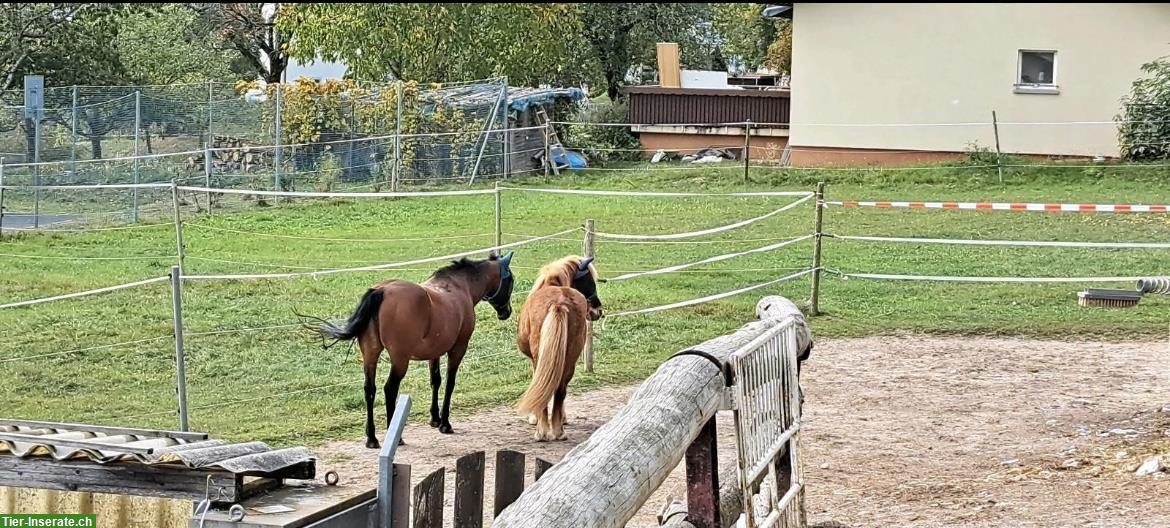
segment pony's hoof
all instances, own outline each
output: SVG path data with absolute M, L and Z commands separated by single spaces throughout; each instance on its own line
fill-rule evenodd
M 527 419 L 529 425 L 536 425 L 537 423 L 537 418 L 533 415 L 529 415 Z
M 381 446 L 380 445 L 377 439 L 376 439 L 370 438 L 372 439 L 368 439 L 366 443 L 366 447 L 372 449 L 377 449 Z
M 567 435 L 563 432 L 561 432 L 555 436 L 555 440 L 558 441 L 563 441 L 567 440 Z
M 406 445 L 403 439 L 399 438 L 398 442 L 398 446 L 404 446 Z
M 451 425 L 449 424 L 441 424 L 439 427 L 439 432 L 443 434 L 453 434 L 453 429 Z
M 434 428 L 440 426 L 441 422 L 437 419 L 432 418 L 430 422 L 430 426 Z
M 537 433 L 534 433 L 533 437 L 536 442 L 543 442 L 547 441 L 547 437 L 543 434 L 539 432 L 535 432 Z

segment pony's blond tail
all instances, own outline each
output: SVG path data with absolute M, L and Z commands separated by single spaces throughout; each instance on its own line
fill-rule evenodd
M 543 321 L 540 331 L 540 341 L 537 353 L 536 364 L 530 385 L 519 402 L 518 409 L 522 414 L 539 416 L 547 411 L 548 404 L 561 383 L 568 340 L 568 306 L 556 305 L 551 307 Z

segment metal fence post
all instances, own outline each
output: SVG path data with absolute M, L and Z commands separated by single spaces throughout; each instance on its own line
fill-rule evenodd
M 997 158 L 997 166 L 999 182 L 1001 185 L 1003 182 L 1003 171 L 1001 151 L 998 130 L 998 125 L 996 112 L 994 109 L 992 112 L 995 143 Z
M 747 120 L 744 124 L 745 135 L 744 138 L 743 173 L 744 183 L 749 183 L 750 145 L 751 126 L 752 124 L 751 120 Z
M 0 240 L 3 236 L 3 232 L 4 202 L 4 181 L 5 161 L 5 157 L 0 157 Z
M 399 79 L 396 89 L 396 100 L 395 145 L 395 157 L 392 169 L 392 175 L 391 188 L 392 192 L 397 192 L 401 176 L 402 162 L 402 147 L 401 136 L 403 95 L 404 83 Z
M 134 141 L 133 182 L 136 186 L 139 182 L 140 176 L 140 162 L 139 158 L 140 152 L 141 118 L 141 91 L 135 91 L 135 109 L 134 132 Z M 139 192 L 138 188 L 134 187 L 132 191 L 133 200 L 132 207 L 132 219 L 134 223 L 138 223 L 138 214 Z
M 495 128 L 495 119 L 501 108 L 501 105 L 506 105 L 507 85 L 507 81 L 505 76 L 504 84 L 499 93 L 496 101 L 482 131 L 482 143 L 479 148 L 469 180 L 469 186 L 473 184 L 477 175 L 483 156 L 488 144 L 491 133 Z
M 77 143 L 78 141 L 78 111 L 79 87 L 75 84 L 72 88 L 71 137 L 70 160 L 70 170 L 76 178 Z
M 283 89 L 282 85 L 278 83 L 276 88 L 275 103 L 275 141 L 274 164 L 274 190 L 278 191 L 281 190 L 281 168 L 283 156 L 282 155 L 282 95 Z
M 502 192 L 499 181 L 496 181 L 494 189 L 495 201 L 494 215 L 495 225 L 495 247 L 494 251 L 498 255 L 500 254 L 502 242 Z
M 379 454 L 378 473 L 378 492 L 377 490 L 379 526 L 395 528 L 409 528 L 403 524 L 394 522 L 395 518 L 405 518 L 395 515 L 395 508 L 400 512 L 407 512 L 410 508 L 409 500 L 404 504 L 395 504 L 394 499 L 393 487 L 394 481 L 394 460 L 398 445 L 405 428 L 411 406 L 411 398 L 407 395 L 400 395 L 395 403 L 395 409 L 391 419 Z M 407 476 L 407 485 L 409 489 L 409 476 Z
M 586 321 L 587 335 L 583 353 L 586 372 L 590 373 L 594 372 L 593 333 L 593 325 L 592 321 Z M 590 258 L 595 257 L 595 238 L 594 231 L 595 223 L 594 219 L 587 219 L 585 223 L 584 248 L 584 258 Z
M 35 113 L 34 124 L 34 163 L 33 167 L 34 201 L 34 225 L 34 229 L 39 228 L 39 213 L 41 201 L 40 161 L 41 155 L 41 123 L 44 111 L 38 108 Z
M 179 426 L 181 431 L 188 432 L 188 415 L 185 372 L 185 359 L 183 335 L 182 290 L 181 286 L 182 276 L 179 266 L 171 266 L 172 303 L 173 309 L 174 341 L 176 355 L 177 377 L 177 385 L 179 412 Z
M 825 182 L 819 182 L 817 186 L 815 200 L 814 234 L 813 267 L 810 303 L 810 315 L 814 316 L 819 315 L 819 302 L 821 273 L 823 226 L 824 196 Z
M 179 197 L 178 186 L 176 181 L 172 180 L 171 185 L 172 195 L 173 215 L 177 249 L 177 260 L 180 274 L 183 272 L 184 259 L 185 255 Z
M 211 179 L 212 171 L 212 150 L 210 142 L 204 150 L 204 161 L 205 187 L 210 189 L 212 185 Z M 212 194 L 209 189 L 206 194 L 207 208 L 207 212 L 210 217 L 212 211 Z
M 207 83 L 208 88 L 207 97 L 207 145 L 210 146 L 214 143 L 213 138 L 213 81 L 209 80 Z

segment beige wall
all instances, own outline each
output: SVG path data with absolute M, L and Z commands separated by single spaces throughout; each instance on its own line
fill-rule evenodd
M 990 123 L 992 109 L 999 115 L 1001 145 L 1005 152 L 1086 156 L 1117 156 L 1116 125 L 1010 125 L 1002 122 L 1109 121 L 1119 112 L 1119 100 L 1141 74 L 1139 65 L 1170 53 L 1170 4 L 796 4 L 794 11 L 791 144 L 798 146 L 963 151 L 971 140 L 994 149 L 991 125 L 884 127 L 816 126 L 825 124 Z M 1014 94 L 1019 49 L 1056 49 L 1056 79 L 1059 95 Z

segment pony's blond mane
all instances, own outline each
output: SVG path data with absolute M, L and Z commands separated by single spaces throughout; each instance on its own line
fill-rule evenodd
M 541 268 L 532 289 L 533 293 L 539 289 L 550 286 L 570 287 L 580 263 L 582 257 L 575 255 L 570 255 L 548 264 Z M 592 277 L 596 282 L 598 277 L 595 266 L 590 262 L 589 269 Z

